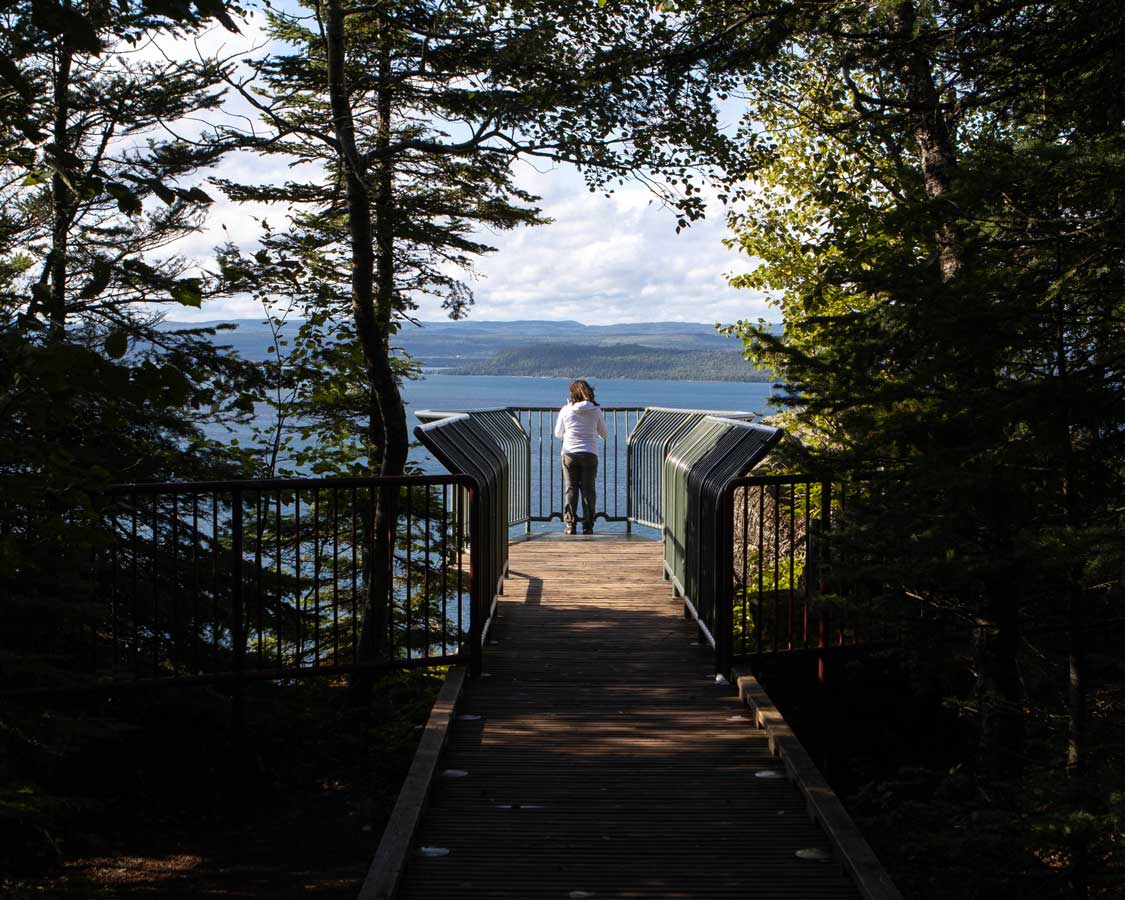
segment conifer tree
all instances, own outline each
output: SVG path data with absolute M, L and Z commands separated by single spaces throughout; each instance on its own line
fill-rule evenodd
M 793 422 L 839 471 L 888 470 L 895 479 L 857 539 L 881 564 L 886 581 L 912 596 L 954 605 L 974 624 L 980 737 L 977 775 L 992 795 L 1022 799 L 1029 711 L 1043 708 L 1024 678 L 1023 649 L 1029 630 L 1067 620 L 1071 630 L 1069 764 L 1078 780 L 1084 761 L 1084 651 L 1090 606 L 1121 591 L 1125 349 L 1120 328 L 1125 257 L 1121 185 L 1125 184 L 1121 46 L 1125 15 L 1098 3 L 905 3 L 751 6 L 775 12 L 775 52 L 748 79 L 749 108 L 763 165 L 744 187 L 745 211 L 731 219 L 737 243 L 764 265 L 736 283 L 773 292 L 784 319 L 783 337 L 751 322 L 738 325 L 754 359 L 775 369 Z M 1075 884 L 1083 882 L 1081 850 L 1074 850 Z M 749 28 L 746 42 L 765 40 Z
M 271 14 L 272 36 L 293 49 L 258 61 L 253 77 L 239 84 L 245 98 L 257 107 L 264 132 L 242 136 L 242 145 L 266 153 L 280 153 L 317 168 L 314 178 L 278 186 L 223 185 L 233 198 L 290 203 L 298 208 L 292 234 L 267 238 L 265 253 L 253 263 L 228 259 L 233 285 L 267 266 L 290 282 L 287 291 L 305 291 L 311 326 L 334 328 L 333 344 L 360 349 L 361 353 L 335 353 L 337 380 L 359 386 L 367 406 L 363 440 L 371 472 L 401 474 L 407 458 L 408 432 L 393 353 L 393 335 L 421 295 L 439 296 L 452 315 L 463 314 L 472 297 L 461 276 L 488 247 L 478 238 L 480 228 L 507 228 L 540 222 L 534 198 L 516 188 L 512 162 L 523 157 L 572 162 L 586 172 L 592 190 L 609 189 L 614 178 L 664 176 L 663 197 L 679 211 L 681 226 L 703 212 L 696 173 L 701 158 L 731 162 L 732 148 L 719 132 L 711 94 L 716 80 L 697 64 L 703 50 L 696 19 L 655 16 L 649 3 L 395 3 L 358 4 L 324 0 L 306 5 L 306 15 Z M 369 580 L 369 607 L 363 630 L 363 657 L 378 659 L 386 612 L 381 606 L 390 572 L 375 564 Z M 393 541 L 394 497 L 385 494 L 374 520 L 374 560 L 384 560 Z
M 193 33 L 214 20 L 236 27 L 223 3 L 173 4 L 34 1 L 9 4 L 0 16 L 0 170 L 0 507 L 0 592 L 12 601 L 4 609 L 30 627 L 4 626 L 5 635 L 33 644 L 42 634 L 47 647 L 62 619 L 84 608 L 66 602 L 80 591 L 73 582 L 89 572 L 91 547 L 104 538 L 100 514 L 104 488 L 114 481 L 164 480 L 240 472 L 240 460 L 205 440 L 199 426 L 205 421 L 245 413 L 257 380 L 254 371 L 216 349 L 203 329 L 161 329 L 161 308 L 199 307 L 209 292 L 208 278 L 168 248 L 199 228 L 210 198 L 198 185 L 198 172 L 221 156 L 223 145 L 174 136 L 183 119 L 215 110 L 223 92 L 222 68 L 214 62 L 191 63 L 163 57 L 152 42 Z

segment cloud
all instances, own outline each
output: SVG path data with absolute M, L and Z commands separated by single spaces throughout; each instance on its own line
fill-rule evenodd
M 676 215 L 659 204 L 645 187 L 631 183 L 608 197 L 589 192 L 573 167 L 561 167 L 544 173 L 527 167 L 520 174 L 520 186 L 543 197 L 544 214 L 555 220 L 552 225 L 488 235 L 489 242 L 498 249 L 478 264 L 480 278 L 473 285 L 477 301 L 470 316 L 481 320 L 546 319 L 575 319 L 591 324 L 648 321 L 731 322 L 770 316 L 763 294 L 730 288 L 726 277 L 751 270 L 753 261 L 722 245 L 728 233 L 722 206 L 711 202 L 707 217 L 676 234 Z M 422 319 L 441 317 L 436 303 L 422 302 Z
M 731 322 L 772 316 L 762 294 L 729 287 L 727 276 L 750 270 L 753 261 L 722 245 L 728 234 L 723 206 L 711 195 L 706 218 L 676 234 L 676 216 L 639 183 L 625 183 L 608 196 L 590 191 L 572 166 L 538 167 L 523 162 L 518 169 L 519 186 L 542 197 L 541 208 L 554 224 L 506 232 L 485 231 L 481 239 L 498 250 L 482 258 L 470 283 L 477 300 L 469 315 L 477 320 L 574 319 L 590 324 L 648 321 Z M 260 204 L 234 204 L 212 190 L 216 197 L 204 229 L 171 249 L 202 266 L 209 265 L 215 246 L 229 239 L 248 251 L 256 249 L 260 218 L 266 217 L 275 228 L 284 227 L 285 208 Z M 306 176 L 306 171 L 290 169 L 286 160 L 241 153 L 226 157 L 208 176 L 252 183 L 273 183 Z M 264 18 L 255 13 L 238 37 L 215 27 L 200 42 L 204 52 L 247 52 L 264 44 Z M 207 303 L 202 310 L 176 310 L 176 319 L 211 319 L 258 316 L 261 309 L 243 297 Z M 433 321 L 446 316 L 437 300 L 419 297 L 419 318 Z M 254 119 L 257 115 L 243 100 L 232 97 L 230 111 Z M 163 47 L 168 54 L 195 52 L 194 42 Z

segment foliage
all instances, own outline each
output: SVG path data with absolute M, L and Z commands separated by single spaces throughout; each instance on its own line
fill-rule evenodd
M 715 381 L 765 381 L 769 376 L 747 368 L 740 353 L 729 351 L 699 351 L 663 350 L 628 344 L 603 347 L 557 343 L 539 344 L 532 349 L 501 352 L 489 360 L 454 369 L 450 374 L 487 375 L 516 375 L 550 377 L 574 377 L 577 373 L 594 378 L 625 378 Z
M 1125 248 L 1121 210 L 1125 137 L 1120 111 L 1122 11 L 1078 0 L 1074 2 L 837 4 L 784 11 L 767 2 L 752 7 L 776 12 L 774 53 L 749 76 L 747 94 L 753 120 L 746 137 L 761 153 L 762 166 L 741 190 L 744 211 L 731 217 L 736 243 L 763 264 L 735 284 L 771 291 L 784 317 L 784 337 L 747 321 L 736 326 L 755 361 L 777 373 L 792 420 L 824 462 L 842 471 L 886 470 L 895 473 L 894 489 L 877 492 L 854 510 L 850 540 L 867 549 L 891 587 L 939 606 L 951 606 L 976 624 L 980 751 L 975 775 L 1001 797 L 1017 797 L 1021 769 L 1029 764 L 1026 711 L 1056 704 L 1060 685 L 1038 693 L 1022 674 L 1021 630 L 1040 624 L 1060 627 L 1070 640 L 1069 763 L 1077 774 L 1068 801 L 1098 817 L 1104 803 L 1081 778 L 1086 766 L 1099 766 L 1085 740 L 1085 642 L 1095 609 L 1119 602 L 1124 555 L 1120 519 L 1125 473 L 1121 443 L 1125 418 L 1125 351 L 1121 328 Z M 765 30 L 748 30 L 746 42 L 765 41 Z M 1058 639 L 1032 640 L 1040 653 Z M 1075 862 L 1075 884 L 1086 876 Z
M 255 372 L 213 345 L 214 329 L 158 330 L 160 308 L 201 305 L 212 285 L 185 260 L 165 253 L 167 244 L 197 231 L 211 198 L 194 183 L 195 172 L 215 161 L 224 148 L 172 137 L 162 128 L 218 105 L 222 70 L 216 64 L 169 61 L 154 52 L 155 40 L 190 33 L 212 18 L 234 28 L 228 9 L 217 3 L 155 10 L 148 4 L 11 3 L 0 17 L 3 130 L 0 140 L 0 443 L 0 595 L 6 599 L 4 634 L 21 651 L 23 663 L 66 658 L 67 640 L 77 638 L 91 609 L 68 600 L 81 596 L 93 549 L 106 540 L 99 512 L 110 482 L 199 478 L 241 472 L 241 459 L 204 440 L 201 423 L 247 415 L 257 380 Z

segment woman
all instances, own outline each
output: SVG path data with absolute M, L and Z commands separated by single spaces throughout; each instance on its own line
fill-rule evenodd
M 596 477 L 598 465 L 598 450 L 597 437 L 606 438 L 607 433 L 604 415 L 595 398 L 594 390 L 586 380 L 575 380 L 569 387 L 570 401 L 560 409 L 554 432 L 555 436 L 562 440 L 562 465 L 565 483 L 565 499 L 564 518 L 566 534 L 575 534 L 578 496 L 581 492 L 583 511 L 583 534 L 593 533 L 596 504 Z

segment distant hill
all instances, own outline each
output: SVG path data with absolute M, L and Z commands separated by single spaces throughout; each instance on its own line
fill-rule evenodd
M 622 377 L 738 381 L 767 380 L 742 359 L 740 341 L 717 332 L 711 324 L 672 322 L 636 323 L 599 326 L 570 321 L 443 321 L 405 324 L 391 343 L 427 367 L 438 367 L 461 373 L 508 375 L 572 375 L 579 359 L 581 373 L 602 378 Z M 269 358 L 272 339 L 268 326 L 256 318 L 221 322 L 190 323 L 194 325 L 235 325 L 235 329 L 218 333 L 216 343 L 229 346 L 245 358 L 259 361 Z M 188 323 L 166 322 L 164 328 L 185 327 Z M 291 322 L 286 328 L 295 331 L 300 322 Z
M 577 377 L 673 380 L 727 381 L 769 381 L 768 376 L 752 367 L 736 350 L 670 350 L 632 344 L 593 347 L 583 344 L 548 343 L 524 349 L 504 351 L 487 360 L 451 369 L 447 374 L 486 375 L 520 375 L 550 377 Z

